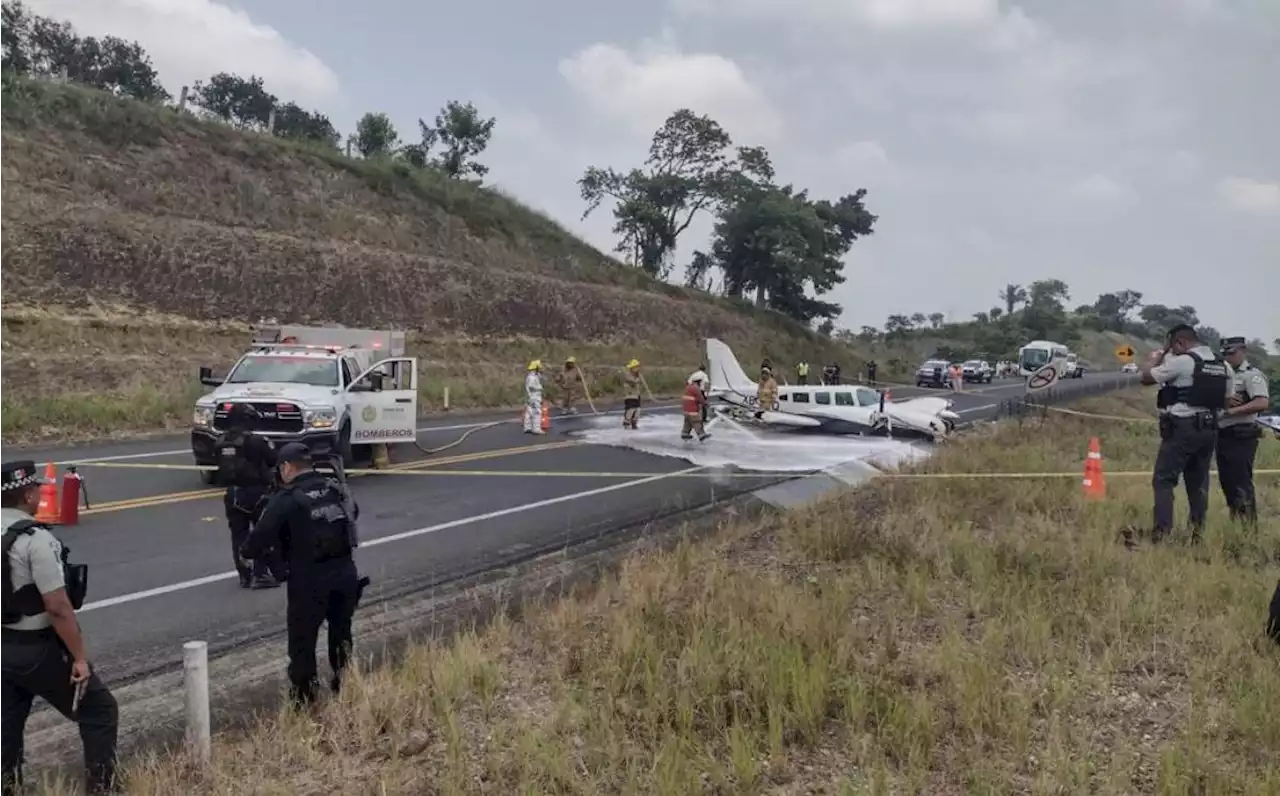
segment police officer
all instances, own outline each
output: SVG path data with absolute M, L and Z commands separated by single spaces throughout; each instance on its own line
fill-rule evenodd
M 1153 476 L 1154 499 L 1152 541 L 1161 542 L 1173 528 L 1174 491 L 1180 477 L 1184 479 L 1188 497 L 1193 541 L 1199 541 L 1207 512 L 1210 467 L 1217 439 L 1218 416 L 1234 392 L 1232 368 L 1200 340 L 1194 328 L 1184 323 L 1170 330 L 1164 350 L 1155 352 L 1141 368 L 1141 382 L 1146 385 L 1162 384 L 1157 396 L 1161 441 Z
M 268 440 L 251 432 L 251 424 L 260 416 L 250 403 L 237 403 L 232 405 L 227 418 L 228 428 L 216 442 L 219 482 L 228 486 L 224 495 L 224 506 L 231 537 L 233 556 L 241 587 L 259 589 L 278 587 L 279 583 L 270 573 L 264 562 L 256 559 L 251 564 L 242 558 L 239 551 L 247 538 L 253 523 L 259 519 L 272 484 L 272 469 L 275 465 L 275 451 Z
M 354 527 L 359 511 L 342 483 L 314 470 L 309 449 L 301 443 L 288 443 L 279 449 L 277 460 L 282 488 L 271 498 L 240 552 L 247 558 L 284 561 L 287 596 L 288 673 L 291 699 L 297 703 L 310 703 L 316 699 L 318 688 L 315 648 L 321 623 L 328 621 L 328 660 L 333 674 L 331 686 L 336 693 L 349 658 L 352 641 L 352 618 L 367 578 L 359 578 L 352 554 L 358 543 Z
M 796 365 L 797 380 L 797 384 L 802 385 L 808 385 L 809 363 L 803 360 Z
M 876 385 L 878 365 L 875 360 L 870 360 L 866 365 L 868 384 L 873 386 Z
M 5 462 L 0 470 L 0 522 L 3 526 L 3 696 L 2 700 L 3 796 L 18 793 L 22 783 L 23 735 L 35 696 L 41 697 L 66 717 L 78 723 L 84 750 L 88 793 L 111 793 L 114 786 L 118 720 L 117 701 L 91 668 L 75 612 L 83 602 L 87 586 L 86 567 L 67 564 L 67 551 L 49 529 L 32 518 L 39 504 L 39 488 L 42 482 L 32 461 Z
M 1266 375 L 1246 360 L 1247 347 L 1245 337 L 1230 337 L 1222 341 L 1222 355 L 1234 371 L 1233 392 L 1220 420 L 1217 447 L 1217 461 L 1220 484 L 1232 518 L 1254 525 L 1257 521 L 1257 510 L 1253 479 L 1253 467 L 1262 430 L 1255 421 L 1258 414 L 1267 409 L 1270 403 L 1269 389 Z

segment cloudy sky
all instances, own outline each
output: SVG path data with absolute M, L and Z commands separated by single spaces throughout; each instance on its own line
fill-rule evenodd
M 741 144 L 762 144 L 772 152 L 780 178 L 832 198 L 865 186 L 870 209 L 881 216 L 875 235 L 854 245 L 845 283 L 831 295 L 846 308 L 840 326 L 880 325 L 888 314 L 940 311 L 958 319 L 995 305 L 1001 285 L 1058 277 L 1071 285 L 1073 305 L 1115 288 L 1141 289 L 1149 302 L 1194 305 L 1220 331 L 1272 340 L 1280 335 L 1280 114 L 1274 86 L 1280 72 L 1280 0 L 686 0 L 564 0 L 439 3 L 391 0 L 27 0 L 36 12 L 70 20 L 84 33 L 111 33 L 142 42 L 171 90 L 221 70 L 260 74 L 275 94 L 327 112 L 345 134 L 365 110 L 387 111 L 406 138 L 448 99 L 471 100 L 499 120 L 485 161 L 495 184 L 575 229 L 606 251 L 613 247 L 607 210 L 584 221 L 575 181 L 587 165 L 638 166 L 654 128 L 678 106 L 710 114 Z M 680 269 L 710 230 L 708 219 L 680 240 Z

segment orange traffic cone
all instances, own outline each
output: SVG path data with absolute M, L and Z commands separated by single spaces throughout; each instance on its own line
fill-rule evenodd
M 44 479 L 45 483 L 41 485 L 39 492 L 39 505 L 34 519 L 38 522 L 48 524 L 60 524 L 60 511 L 58 495 L 57 476 L 55 465 L 50 461 L 46 468 Z
M 1103 471 L 1100 443 L 1096 436 L 1090 439 L 1088 455 L 1086 459 L 1082 484 L 1085 499 L 1098 500 L 1105 498 L 1106 492 L 1105 477 Z
M 541 408 L 541 414 L 540 425 L 541 429 L 544 433 L 549 431 L 551 425 L 549 407 L 544 403 Z

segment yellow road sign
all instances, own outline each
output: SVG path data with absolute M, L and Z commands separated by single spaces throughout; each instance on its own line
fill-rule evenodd
M 1135 350 L 1130 344 L 1122 344 L 1115 349 L 1115 354 L 1118 359 L 1123 362 L 1131 362 L 1135 355 Z

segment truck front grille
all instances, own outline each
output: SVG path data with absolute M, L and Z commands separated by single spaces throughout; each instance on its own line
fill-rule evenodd
M 253 420 L 249 429 L 256 432 L 273 433 L 297 433 L 303 430 L 303 414 L 301 408 L 292 403 L 282 402 L 250 402 L 262 417 Z M 221 402 L 215 408 L 213 425 L 214 431 L 226 431 L 228 413 L 233 404 L 229 402 Z

